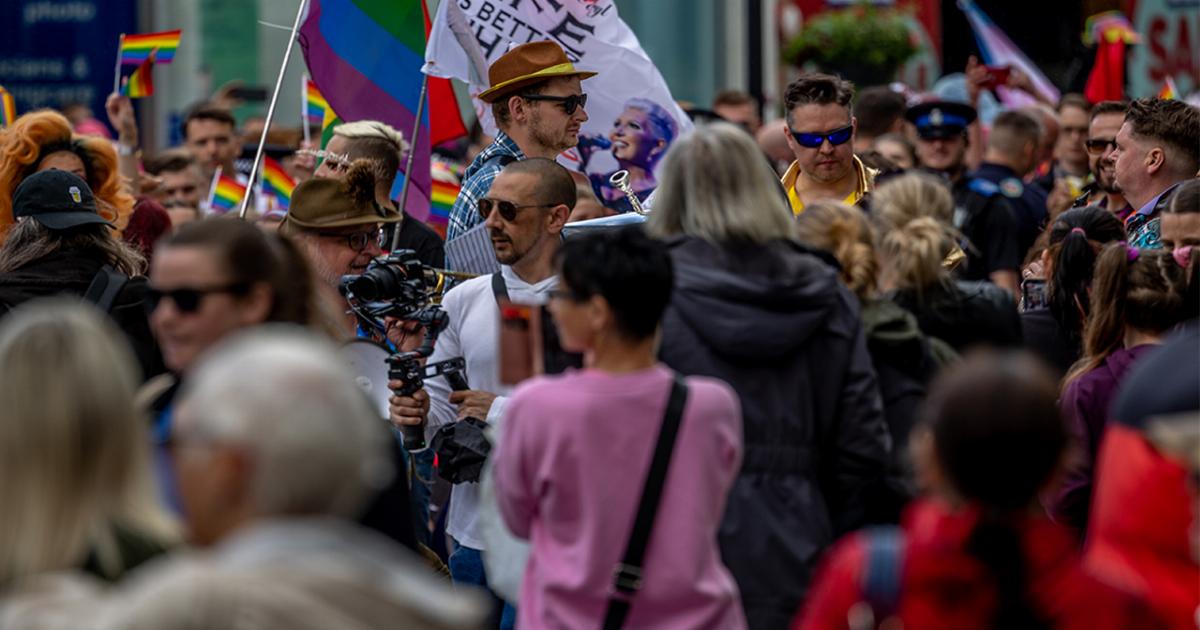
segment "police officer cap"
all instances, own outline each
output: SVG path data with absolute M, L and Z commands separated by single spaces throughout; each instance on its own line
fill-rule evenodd
M 933 101 L 919 104 L 909 108 L 906 113 L 906 119 L 915 124 L 919 136 L 924 139 L 947 138 L 959 135 L 978 117 L 975 109 L 969 105 L 963 103 L 950 101 Z

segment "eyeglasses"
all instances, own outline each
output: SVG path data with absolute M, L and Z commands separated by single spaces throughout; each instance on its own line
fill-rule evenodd
M 180 312 L 190 314 L 198 310 L 205 296 L 216 293 L 226 293 L 236 295 L 244 295 L 249 289 L 249 283 L 240 282 L 224 285 L 201 288 L 191 287 L 162 290 L 147 285 L 143 299 L 144 308 L 148 314 L 155 311 L 164 297 L 170 298 Z
M 487 198 L 478 199 L 477 206 L 480 214 L 483 220 L 486 221 L 494 208 L 497 209 L 501 217 L 506 221 L 512 222 L 516 219 L 516 215 L 518 210 L 526 208 L 543 207 L 551 207 L 559 204 L 539 204 L 517 205 L 512 202 Z
M 1085 144 L 1088 152 L 1093 155 L 1101 155 L 1108 151 L 1110 146 L 1115 149 L 1116 145 L 1115 138 L 1110 139 L 1100 138 L 1089 138 Z
M 518 95 L 524 99 L 536 101 L 549 101 L 558 103 L 559 105 L 567 115 L 572 115 L 578 107 L 582 107 L 586 108 L 588 98 L 587 94 L 583 94 L 564 96 L 536 95 L 531 94 Z
M 356 252 L 361 252 L 367 248 L 369 244 L 373 242 L 382 247 L 384 237 L 382 231 L 378 230 L 351 233 L 327 232 L 317 232 L 316 235 L 321 238 L 334 239 L 342 239 L 348 247 Z
M 839 146 L 848 142 L 853 134 L 853 124 L 851 124 L 824 134 L 818 133 L 802 133 L 793 131 L 789 128 L 790 132 L 795 139 L 797 143 L 806 148 L 820 148 L 827 138 L 832 146 Z

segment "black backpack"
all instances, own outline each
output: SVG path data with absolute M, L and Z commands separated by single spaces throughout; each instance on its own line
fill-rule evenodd
M 106 264 L 96 273 L 84 294 L 84 299 L 108 314 L 117 325 L 125 332 L 146 380 L 166 371 L 160 352 L 149 326 L 148 317 L 142 302 L 148 280 L 143 276 L 129 277 Z

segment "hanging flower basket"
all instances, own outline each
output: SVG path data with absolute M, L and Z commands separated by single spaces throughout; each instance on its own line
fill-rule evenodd
M 879 9 L 865 2 L 852 7 L 824 12 L 807 21 L 799 34 L 786 45 L 783 54 L 785 61 L 798 67 L 812 64 L 824 71 L 836 74 L 862 87 L 890 82 L 900 67 L 918 52 L 918 47 L 906 21 L 906 11 L 894 9 Z

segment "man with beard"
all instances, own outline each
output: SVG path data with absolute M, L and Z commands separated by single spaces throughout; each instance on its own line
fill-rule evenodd
M 597 74 L 576 70 L 560 46 L 550 40 L 519 45 L 500 57 L 489 69 L 490 88 L 479 94 L 479 99 L 489 104 L 498 130 L 494 141 L 477 156 L 464 172 L 461 190 L 450 212 L 447 243 L 481 222 L 477 204 L 488 192 L 501 169 L 510 162 L 535 157 L 553 159 L 560 153 L 577 145 L 579 130 L 588 117 L 585 111 L 587 95 L 582 92 L 581 81 Z
M 786 124 L 782 130 L 795 159 L 781 178 L 793 213 L 799 216 L 806 204 L 824 200 L 841 201 L 850 205 L 858 204 L 872 189 L 876 171 L 865 166 L 854 154 L 854 139 L 857 121 L 851 114 L 853 85 L 832 75 L 813 73 L 801 77 L 788 86 L 785 96 Z
M 1121 101 L 1105 101 L 1098 104 L 1092 109 L 1088 135 L 1086 142 L 1090 171 L 1094 179 L 1075 200 L 1073 207 L 1096 205 L 1110 210 L 1124 221 L 1133 210 L 1125 199 L 1115 181 L 1115 163 L 1112 159 L 1116 135 L 1124 121 L 1128 104 Z
M 298 185 L 294 191 L 288 214 L 279 227 L 280 232 L 293 238 L 306 254 L 322 284 L 321 293 L 330 314 L 343 314 L 333 325 L 349 338 L 356 336 L 357 324 L 354 315 L 347 313 L 347 304 L 338 290 L 342 276 L 362 273 L 373 258 L 381 255 L 381 225 L 401 221 L 402 214 L 385 212 L 376 201 L 375 165 L 371 161 L 363 159 L 354 162 L 340 179 L 314 177 Z
M 953 225 L 965 238 L 962 248 L 966 254 L 965 264 L 957 269 L 962 279 L 991 282 L 1015 295 L 1018 289 L 1017 271 L 1020 263 L 1018 224 L 1016 217 L 997 184 L 984 179 L 967 175 L 965 159 L 968 146 L 967 129 L 977 118 L 976 110 L 967 104 L 945 101 L 932 101 L 909 108 L 905 117 L 916 126 L 918 137 L 917 149 L 920 162 L 924 169 L 944 177 L 952 189 L 955 202 Z
M 499 383 L 499 299 L 505 295 L 515 303 L 544 304 L 558 284 L 554 266 L 554 258 L 561 242 L 561 232 L 576 202 L 576 186 L 569 172 L 550 158 L 531 158 L 507 164 L 495 179 L 487 195 L 478 201 L 476 211 L 488 230 L 501 272 L 468 280 L 446 293 L 442 304 L 450 322 L 437 341 L 430 363 L 458 357 L 465 359 L 470 391 L 452 391 L 444 378 L 427 379 L 424 389 L 409 397 L 393 396 L 391 400 L 391 420 L 397 426 L 425 424 L 427 442 L 440 426 L 471 417 L 488 422 L 497 431 L 510 388 Z M 457 544 L 448 562 L 454 582 L 487 586 L 481 551 L 484 546 L 478 483 L 463 483 L 453 487 L 446 530 Z M 389 386 L 397 388 L 403 384 L 394 380 Z

